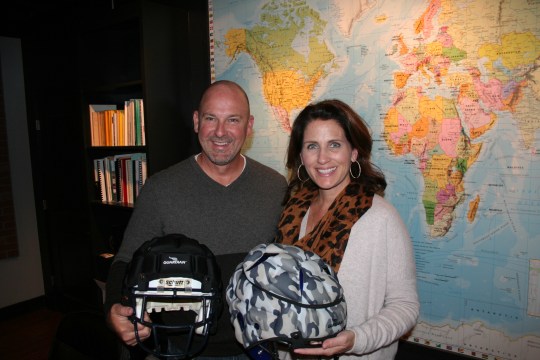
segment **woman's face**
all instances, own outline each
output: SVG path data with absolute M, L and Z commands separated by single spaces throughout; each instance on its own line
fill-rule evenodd
M 357 160 L 358 151 L 354 149 L 346 138 L 343 130 L 336 120 L 314 120 L 307 125 L 304 134 L 302 148 L 300 155 L 303 163 L 310 177 L 321 191 L 329 191 L 336 196 L 350 183 L 349 172 L 351 163 Z

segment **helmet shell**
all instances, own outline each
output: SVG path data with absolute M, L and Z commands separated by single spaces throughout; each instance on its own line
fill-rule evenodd
M 216 333 L 218 317 L 223 306 L 221 272 L 215 256 L 207 246 L 182 234 L 166 234 L 145 242 L 136 250 L 125 274 L 123 289 L 125 300 L 124 304 L 133 308 L 133 315 L 129 317 L 133 324 L 136 339 L 142 349 L 160 358 L 191 359 L 205 349 L 210 335 Z M 138 331 L 139 324 L 151 328 L 152 336 L 146 341 L 141 341 Z M 145 319 L 145 312 L 149 315 L 151 322 Z
M 291 348 L 308 347 L 313 343 L 334 336 L 345 328 L 347 312 L 343 291 L 336 274 L 330 266 L 316 254 L 291 245 L 273 243 L 271 244 L 261 244 L 252 249 L 245 258 L 237 267 L 226 288 L 226 298 L 229 308 L 236 338 L 246 348 L 250 348 L 262 342 L 273 341 L 288 344 Z

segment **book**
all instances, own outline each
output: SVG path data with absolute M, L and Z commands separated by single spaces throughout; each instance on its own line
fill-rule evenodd
M 119 159 L 120 164 L 121 176 L 121 196 L 120 201 L 127 204 L 128 202 L 128 183 L 127 185 L 128 180 L 127 173 L 126 174 L 127 168 L 126 163 L 128 159 L 126 158 L 121 158 L 123 159 Z
M 134 204 L 147 177 L 146 157 L 146 153 L 126 153 L 93 160 L 94 164 L 94 182 L 99 193 L 99 199 L 104 203 L 115 203 Z
M 138 145 L 142 145 L 141 123 L 141 107 L 140 109 L 141 100 L 139 99 L 133 99 L 134 105 L 134 116 L 135 138 L 135 145 L 140 146 Z
M 115 130 L 114 121 L 116 110 L 106 110 L 102 113 L 104 113 L 105 119 L 105 146 L 114 146 L 114 142 Z
M 127 146 L 126 135 L 127 128 L 126 130 L 125 114 L 125 110 L 117 110 L 117 121 L 118 125 L 117 144 L 119 146 Z
M 91 142 L 91 146 L 105 146 L 105 124 L 104 111 L 116 109 L 116 105 L 109 105 L 93 104 L 89 105 L 90 122 Z
M 93 159 L 94 165 L 95 172 L 94 170 L 96 185 L 96 186 L 98 190 L 98 194 L 99 200 L 105 203 L 107 198 L 106 191 L 106 186 L 104 172 L 104 159 Z
M 132 198 L 134 202 L 139 194 L 142 187 L 146 179 L 146 153 L 134 153 L 131 158 L 133 179 L 132 184 Z
M 134 145 L 133 128 L 134 124 L 133 119 L 133 108 L 132 103 L 130 100 L 126 100 L 124 103 L 125 123 L 126 145 Z
M 110 201 L 115 202 L 119 201 L 118 200 L 117 189 L 117 168 L 113 156 L 105 157 L 105 161 L 108 163 L 108 167 L 110 172 L 110 184 L 108 184 L 110 191 L 111 195 L 110 197 Z
M 126 194 L 126 203 L 130 204 L 134 204 L 134 186 L 133 165 L 133 161 L 132 159 L 128 159 L 125 164 L 126 168 L 126 187 L 127 185 Z
M 134 190 L 134 194 L 135 200 L 139 194 L 143 184 L 144 184 L 143 167 L 143 160 L 141 159 L 135 159 L 134 162 L 134 171 L 135 179 Z
M 111 164 L 108 158 L 104 158 L 100 160 L 104 163 L 103 164 L 104 170 L 103 170 L 105 181 L 104 187 L 105 189 L 105 202 L 112 202 L 112 188 L 111 183 L 112 185 L 111 174 Z
M 144 112 L 144 103 L 142 99 L 139 99 L 140 103 L 140 117 L 141 137 L 141 145 L 145 146 L 146 145 L 145 126 L 145 122 L 144 117 L 145 119 Z
M 90 117 L 91 146 L 140 146 L 145 144 L 144 125 L 144 119 L 142 103 L 142 99 L 131 99 L 124 101 L 124 109 L 116 109 L 116 105 L 89 105 Z
M 116 173 L 116 202 L 127 202 L 127 198 L 126 194 L 127 188 L 127 180 L 125 172 L 125 162 L 131 159 L 132 154 L 128 153 L 129 154 L 118 154 L 113 157 L 113 161 L 115 165 Z

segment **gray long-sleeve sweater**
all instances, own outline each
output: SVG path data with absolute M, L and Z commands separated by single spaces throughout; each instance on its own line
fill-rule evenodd
M 118 253 L 110 270 L 107 285 L 105 310 L 108 311 L 112 305 L 121 301 L 122 282 L 127 266 L 136 250 L 146 241 L 158 236 L 175 233 L 183 234 L 208 246 L 216 256 L 221 268 L 223 282 L 225 287 L 237 264 L 243 259 L 243 255 L 258 244 L 271 242 L 274 238 L 287 185 L 285 178 L 274 170 L 246 157 L 246 166 L 240 177 L 227 187 L 215 182 L 203 172 L 193 157 L 183 161 L 150 177 L 146 182 L 138 198 Z M 218 334 L 210 337 L 210 341 L 203 355 L 212 356 L 237 354 L 242 351 L 234 337 L 233 329 L 228 316 L 228 310 L 224 309 L 218 327 Z

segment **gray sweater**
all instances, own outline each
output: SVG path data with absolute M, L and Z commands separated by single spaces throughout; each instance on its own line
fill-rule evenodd
M 124 235 L 123 241 L 109 273 L 107 284 L 107 292 L 106 311 L 115 303 L 120 302 L 122 281 L 127 265 L 136 249 L 146 241 L 165 234 L 180 233 L 197 240 L 210 248 L 219 259 L 225 288 L 236 265 L 243 259 L 243 255 L 260 243 L 271 242 L 274 238 L 287 185 L 285 178 L 274 170 L 246 157 L 246 166 L 240 177 L 227 187 L 217 183 L 204 173 L 196 162 L 193 156 L 150 177 L 146 182 L 137 200 L 136 205 Z M 228 312 L 226 308 L 220 319 L 218 334 L 210 338 L 210 342 L 204 354 L 212 356 L 219 355 L 238 354 L 241 350 L 235 340 L 232 327 L 228 319 Z
M 246 157 L 246 168 L 239 178 L 227 187 L 217 183 L 204 173 L 196 162 L 193 156 L 186 160 L 158 173 L 147 180 L 137 200 L 136 206 L 124 235 L 124 240 L 115 260 L 129 262 L 135 250 L 144 242 L 156 236 L 174 233 L 180 233 L 204 243 L 217 255 L 242 252 L 247 252 L 255 245 L 272 241 L 274 237 L 281 209 L 281 205 L 287 184 L 285 178 L 274 170 Z

